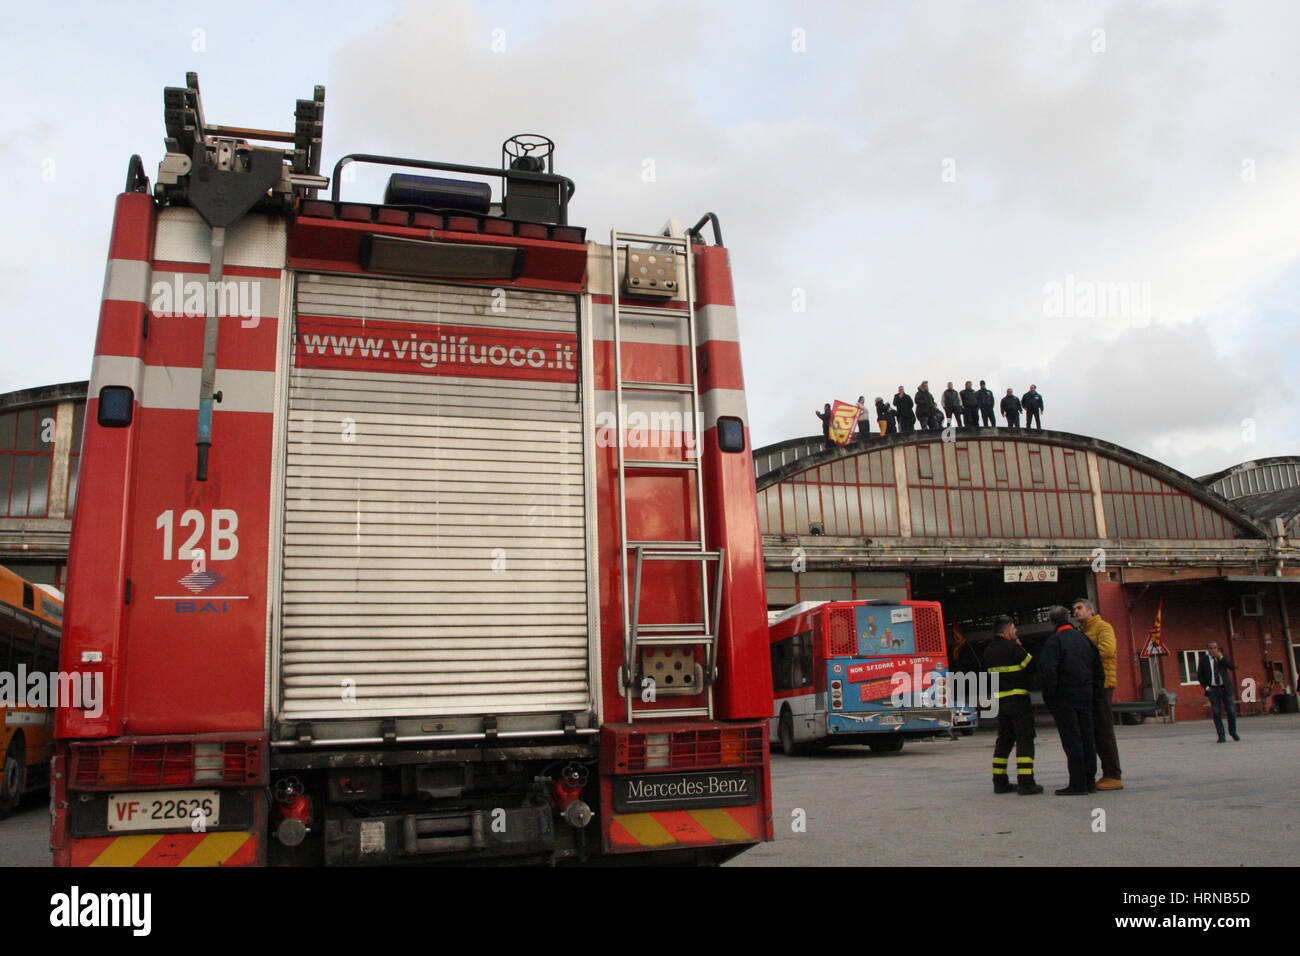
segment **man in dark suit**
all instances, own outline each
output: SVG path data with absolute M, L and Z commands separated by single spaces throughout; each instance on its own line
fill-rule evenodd
M 1093 716 L 1095 699 L 1104 693 L 1104 670 L 1097 648 L 1083 633 L 1072 626 L 1070 611 L 1059 605 L 1049 610 L 1049 619 L 1055 629 L 1043 643 L 1038 659 L 1044 703 L 1053 714 L 1069 769 L 1069 782 L 1067 787 L 1054 791 L 1058 795 L 1085 795 L 1094 791 L 1097 761 L 1094 739 Z
M 1197 679 L 1203 688 L 1211 706 L 1213 720 L 1218 737 L 1218 742 L 1225 742 L 1222 712 L 1226 709 L 1228 724 L 1228 731 L 1235 742 L 1240 740 L 1237 730 L 1234 698 L 1235 668 L 1231 661 L 1222 651 L 1217 643 L 1212 642 L 1207 645 L 1207 655 L 1201 658 L 1197 670 Z

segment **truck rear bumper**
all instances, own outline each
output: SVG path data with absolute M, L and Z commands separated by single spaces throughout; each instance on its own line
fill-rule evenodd
M 602 727 L 601 826 L 604 852 L 613 854 L 730 847 L 741 848 L 773 839 L 766 719 L 742 722 L 640 722 Z
M 538 807 L 396 814 L 375 818 L 358 818 L 336 807 L 325 822 L 325 861 L 327 865 L 384 865 L 407 862 L 429 862 L 431 857 L 450 862 L 463 853 L 479 862 L 496 857 L 515 858 L 537 854 L 549 857 L 557 851 L 556 831 L 550 805 Z

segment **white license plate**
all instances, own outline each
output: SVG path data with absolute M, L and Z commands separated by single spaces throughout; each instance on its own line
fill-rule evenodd
M 108 798 L 108 830 L 112 832 L 188 828 L 199 830 L 209 829 L 219 824 L 219 812 L 220 794 L 218 790 L 187 790 L 175 791 L 110 794 Z

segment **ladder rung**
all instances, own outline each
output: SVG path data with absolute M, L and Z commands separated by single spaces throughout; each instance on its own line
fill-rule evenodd
M 660 548 L 676 550 L 695 549 L 700 552 L 705 544 L 700 541 L 678 541 L 656 540 L 630 540 L 626 543 L 628 548 Z
M 693 636 L 685 636 L 681 635 L 675 636 L 651 636 L 643 638 L 639 634 L 636 642 L 637 646 L 690 646 L 712 644 L 715 639 L 713 635 L 702 634 Z
M 633 719 L 660 718 L 672 718 L 702 716 L 710 716 L 709 708 L 680 708 L 678 709 L 635 710 L 631 712 Z
M 635 316 L 653 318 L 689 319 L 691 315 L 690 309 L 685 309 L 645 306 L 639 305 L 619 305 L 618 310 L 620 319 L 627 316 Z
M 661 633 L 675 635 L 688 629 L 697 629 L 700 635 L 704 635 L 704 624 L 700 622 L 679 623 L 639 624 L 638 629 L 638 634 Z
M 694 385 L 687 383 L 669 383 L 634 381 L 624 381 L 619 384 L 624 389 L 689 393 L 694 392 Z
M 688 245 L 688 239 L 668 236 L 657 236 L 641 234 L 613 232 L 612 240 L 615 245 L 622 243 L 651 243 L 685 249 Z
M 699 460 L 685 461 L 652 460 L 634 459 L 624 459 L 624 468 L 637 468 L 671 470 L 699 470 Z
M 695 560 L 702 561 L 717 560 L 721 557 L 719 552 L 695 551 L 646 551 L 642 550 L 641 554 L 642 560 Z

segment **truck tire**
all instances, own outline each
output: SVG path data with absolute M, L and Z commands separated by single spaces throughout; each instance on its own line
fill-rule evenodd
M 26 776 L 25 747 L 21 737 L 15 736 L 11 741 L 4 757 L 3 766 L 0 770 L 0 819 L 9 816 L 18 805 L 25 788 Z
M 796 756 L 802 754 L 805 750 L 794 740 L 793 720 L 791 711 L 783 710 L 779 719 L 778 736 L 781 752 L 786 756 Z
M 873 752 L 880 753 L 889 753 L 902 751 L 904 743 L 904 738 L 900 736 L 890 736 L 870 741 L 868 745 Z

